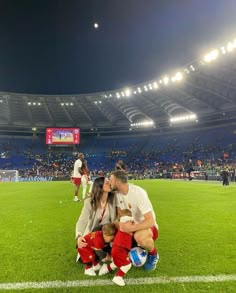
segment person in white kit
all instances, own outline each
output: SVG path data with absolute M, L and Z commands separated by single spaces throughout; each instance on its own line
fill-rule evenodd
M 74 166 L 73 172 L 72 181 L 75 187 L 74 196 L 74 201 L 79 201 L 78 194 L 81 183 L 82 172 L 81 167 L 82 169 L 82 160 L 84 159 L 84 155 L 83 153 L 79 153 L 78 155 L 78 159 L 75 161 Z
M 144 268 L 147 271 L 151 271 L 156 269 L 156 266 L 159 259 L 159 256 L 155 247 L 154 242 L 158 237 L 158 226 L 156 222 L 155 214 L 153 208 L 146 191 L 140 187 L 133 184 L 128 183 L 127 173 L 121 170 L 117 170 L 112 172 L 110 178 L 110 184 L 112 191 L 116 191 L 116 199 L 117 209 L 118 215 L 121 210 L 125 209 L 129 209 L 132 213 L 133 219 L 134 217 L 134 222 L 120 223 L 119 227 L 121 231 L 129 233 L 134 233 L 133 237 L 137 244 L 144 248 L 148 252 L 148 256 Z

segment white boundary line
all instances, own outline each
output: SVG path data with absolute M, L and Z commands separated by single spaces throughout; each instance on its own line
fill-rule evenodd
M 72 281 L 58 281 L 60 280 L 55 281 L 35 282 L 4 283 L 0 283 L 0 290 L 13 290 L 34 289 L 57 288 L 88 287 L 103 286 L 114 285 L 110 280 L 98 279 L 94 280 L 90 280 Z M 126 283 L 130 285 L 153 284 L 158 284 L 181 283 L 214 283 L 223 282 L 236 281 L 236 274 L 231 275 L 227 275 L 205 276 L 194 276 L 172 277 L 162 277 L 142 278 L 138 278 L 126 279 Z

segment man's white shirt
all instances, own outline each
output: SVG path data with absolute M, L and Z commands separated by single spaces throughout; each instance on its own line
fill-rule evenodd
M 144 216 L 143 215 L 151 211 L 152 212 L 155 223 L 156 223 L 156 219 L 155 214 L 153 210 L 153 208 L 148 196 L 145 190 L 138 186 L 129 183 L 128 185 L 129 187 L 128 192 L 125 196 L 121 193 L 117 192 L 116 195 L 116 204 L 121 210 L 125 209 L 129 209 L 131 212 L 134 219 L 135 223 L 139 223 L 143 221 L 144 220 Z
M 82 165 L 82 161 L 79 159 L 77 159 L 74 164 L 74 168 L 73 175 L 74 178 L 81 178 L 81 175 L 79 171 L 79 167 L 80 169 Z

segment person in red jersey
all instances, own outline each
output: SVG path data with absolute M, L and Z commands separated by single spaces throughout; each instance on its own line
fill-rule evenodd
M 112 263 L 108 264 L 104 264 L 101 268 L 99 272 L 100 276 L 108 273 L 117 268 L 119 268 L 118 269 L 112 281 L 116 284 L 120 286 L 124 286 L 125 284 L 123 277 L 125 276 L 125 275 L 130 269 L 132 265 L 128 254 L 132 246 L 132 239 L 133 233 L 130 233 L 124 232 L 119 229 L 118 229 L 112 245 L 111 255 L 113 260 Z M 119 219 L 120 223 L 133 222 L 134 220 L 131 211 L 128 209 L 123 209 L 125 210 L 120 210 L 119 216 L 120 220 Z
M 96 271 L 100 269 L 101 267 L 99 263 L 99 257 L 97 256 L 97 252 L 101 250 L 108 244 L 113 240 L 116 233 L 116 229 L 115 224 L 111 223 L 106 223 L 108 224 L 104 224 L 101 231 L 92 232 L 83 237 L 86 240 L 87 246 L 83 247 L 78 247 L 77 249 L 79 254 L 82 261 L 85 265 L 85 274 L 90 276 L 94 276 L 96 275 Z

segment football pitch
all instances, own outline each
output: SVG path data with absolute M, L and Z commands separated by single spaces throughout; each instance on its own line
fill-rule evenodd
M 111 282 L 113 274 L 100 277 L 90 277 L 84 275 L 83 265 L 75 262 L 76 254 L 74 235 L 75 225 L 83 204 L 73 202 L 73 186 L 70 182 L 0 183 L 0 292 L 16 292 L 15 290 L 22 292 L 163 292 L 236 292 L 236 184 L 224 187 L 220 183 L 154 180 L 133 181 L 145 189 L 148 193 L 156 213 L 160 233 L 156 246 L 160 255 L 158 267 L 155 271 L 147 273 L 142 268 L 132 268 L 125 278 L 127 285 L 121 288 Z

